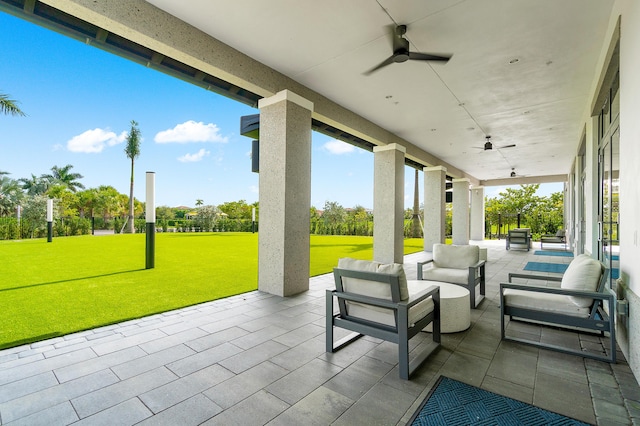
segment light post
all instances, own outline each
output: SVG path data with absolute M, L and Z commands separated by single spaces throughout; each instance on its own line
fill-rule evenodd
M 253 207 L 252 210 L 252 233 L 255 233 L 255 207 Z
M 156 220 L 155 203 L 155 172 L 146 172 L 146 210 L 145 214 L 146 224 L 146 269 L 154 268 L 155 248 L 155 224 Z
M 47 226 L 47 242 L 52 242 L 52 238 L 53 230 L 52 226 L 53 224 L 53 199 L 49 198 L 47 200 L 47 210 L 46 214 Z

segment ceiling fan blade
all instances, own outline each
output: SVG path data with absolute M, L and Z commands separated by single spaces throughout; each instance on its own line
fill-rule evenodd
M 374 72 L 386 66 L 395 62 L 394 59 L 395 55 L 392 55 L 384 61 L 379 64 L 371 69 L 363 73 L 365 75 L 370 75 Z
M 442 56 L 422 53 L 416 52 L 410 52 L 409 55 L 409 59 L 414 60 L 438 61 L 444 62 L 448 61 L 451 57 L 451 55 L 447 56 Z
M 511 148 L 517 146 L 514 144 L 510 144 L 512 145 L 509 145 L 498 147 L 500 149 Z

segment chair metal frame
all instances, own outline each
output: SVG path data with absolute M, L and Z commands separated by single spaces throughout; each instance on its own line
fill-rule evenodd
M 506 250 L 510 250 L 512 244 L 521 245 L 525 245 L 526 250 L 529 251 L 531 247 L 531 236 L 530 231 L 517 229 L 509 230 L 506 239 Z M 519 247 L 513 247 L 520 250 L 525 248 Z
M 399 276 L 379 273 L 358 271 L 334 268 L 334 274 L 336 290 L 326 290 L 326 352 L 332 353 L 337 351 L 363 336 L 367 335 L 398 344 L 399 372 L 400 379 L 408 380 L 411 375 L 440 345 L 441 338 L 440 329 L 440 289 L 436 286 L 430 286 L 405 300 L 400 300 L 400 291 Z M 389 284 L 392 300 L 384 299 L 346 291 L 343 284 L 343 278 L 352 278 L 379 282 Z M 347 302 L 355 302 L 392 311 L 395 319 L 395 327 L 350 315 Z M 422 329 L 432 322 L 432 341 L 410 361 L 409 356 L 409 340 L 423 330 Z M 409 309 L 430 297 L 433 297 L 434 309 L 414 324 L 409 324 Z M 334 343 L 334 327 L 346 329 L 354 332 Z M 334 314 L 334 301 L 337 301 L 338 312 Z
M 514 273 L 509 273 L 509 283 L 501 283 L 499 292 L 501 315 L 501 340 L 513 341 L 565 353 L 612 363 L 616 363 L 615 312 L 615 295 L 606 289 L 606 284 L 609 273 L 608 268 L 601 263 L 601 276 L 595 292 L 565 289 L 560 288 L 517 284 L 512 283 L 512 278 L 519 278 L 532 280 L 561 281 L 562 277 L 533 275 Z M 602 356 L 557 345 L 545 343 L 520 337 L 511 337 L 506 334 L 506 327 L 505 316 L 509 316 L 511 320 L 519 320 L 557 327 L 574 331 L 583 331 L 596 332 L 603 336 L 609 332 L 609 346 L 607 356 Z M 587 318 L 529 308 L 505 306 L 504 289 L 515 289 L 541 293 L 556 294 L 589 298 L 594 299 Z M 603 309 L 606 302 L 607 310 Z

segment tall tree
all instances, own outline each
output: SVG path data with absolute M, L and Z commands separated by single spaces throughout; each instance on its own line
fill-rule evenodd
M 17 180 L 14 180 L 6 176 L 0 176 L 0 216 L 8 216 L 12 215 L 23 197 L 23 193 Z
M 130 187 L 129 204 L 129 215 L 127 227 L 128 228 L 127 233 L 135 233 L 134 218 L 134 161 L 140 156 L 141 133 L 138 127 L 138 123 L 132 119 L 130 130 L 126 138 L 125 154 L 131 161 Z
M 30 178 L 23 178 L 17 179 L 21 184 L 23 190 L 26 191 L 27 195 L 37 195 L 44 194 L 47 190 L 49 188 L 50 184 L 48 180 L 42 177 L 38 177 L 32 173 Z
M 78 189 L 83 189 L 86 187 L 78 180 L 84 178 L 82 174 L 70 172 L 74 165 L 69 164 L 62 167 L 54 166 L 51 168 L 52 174 L 43 174 L 40 178 L 47 180 L 50 186 L 56 185 L 60 185 L 64 186 L 73 192 L 77 192 Z
M 8 98 L 8 95 L 4 94 L 0 94 L 0 113 L 8 115 L 15 115 L 23 116 L 26 114 L 17 106 L 17 102 Z
M 324 207 L 322 217 L 325 222 L 325 224 L 331 235 L 337 235 L 339 229 L 344 223 L 346 219 L 347 214 L 343 206 L 336 202 L 326 201 Z

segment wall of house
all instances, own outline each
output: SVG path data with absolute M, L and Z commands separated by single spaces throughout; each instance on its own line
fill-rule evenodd
M 618 19 L 620 18 L 620 231 L 620 281 L 617 294 L 618 298 L 627 300 L 629 304 L 629 317 L 617 315 L 616 323 L 617 341 L 637 379 L 640 383 L 640 261 L 640 214 L 640 190 L 637 185 L 640 180 L 640 119 L 640 72 L 640 32 L 636 30 L 640 25 L 640 3 L 636 0 L 616 0 L 613 7 L 606 38 L 602 41 L 600 62 L 596 70 L 591 94 L 594 101 L 598 93 L 600 79 L 605 70 L 612 41 L 617 38 Z M 584 120 L 584 133 L 586 140 L 586 150 L 585 154 L 587 178 L 585 184 L 587 233 L 585 243 L 585 253 L 595 255 L 598 249 L 598 193 L 600 184 L 598 178 L 598 156 L 597 118 L 592 116 L 592 105 L 585 105 Z M 577 205 L 572 220 L 579 220 L 578 210 L 579 196 L 579 175 L 576 162 L 570 194 L 572 201 Z M 571 225 L 577 230 L 575 222 Z
M 622 295 L 630 302 L 628 323 L 619 319 L 618 325 L 619 333 L 619 342 L 635 375 L 636 379 L 640 381 L 640 262 L 640 213 L 640 190 L 637 185 L 640 180 L 640 119 L 640 72 L 640 31 L 640 3 L 636 0 L 619 0 L 614 8 L 619 9 L 621 15 L 620 44 L 620 99 L 621 103 L 620 124 L 620 218 L 621 225 L 620 240 L 620 275 L 624 282 Z

